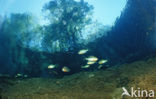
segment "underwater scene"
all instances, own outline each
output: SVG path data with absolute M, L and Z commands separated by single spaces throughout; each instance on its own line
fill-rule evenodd
M 156 99 L 156 0 L 0 0 L 0 99 Z

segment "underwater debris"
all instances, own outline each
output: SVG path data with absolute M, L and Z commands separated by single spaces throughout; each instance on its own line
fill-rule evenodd
M 81 55 L 82 55 L 88 52 L 88 49 L 83 49 L 79 51 L 78 54 Z
M 69 68 L 65 66 L 62 68 L 62 72 L 70 72 L 70 68 Z
M 103 64 L 109 61 L 107 60 L 102 59 L 97 63 L 102 64 Z
M 86 66 L 81 66 L 81 68 L 89 68 L 91 66 L 89 65 L 84 65 Z
M 48 69 L 52 69 L 56 67 L 57 66 L 52 64 L 48 66 Z
M 89 56 L 88 58 L 84 58 L 87 60 L 93 62 L 95 62 L 99 59 L 97 57 L 93 56 Z

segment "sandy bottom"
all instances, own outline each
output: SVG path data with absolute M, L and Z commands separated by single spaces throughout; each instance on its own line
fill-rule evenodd
M 4 90 L 0 92 L 0 99 L 132 99 L 131 97 L 127 96 L 121 97 L 122 91 L 123 93 L 122 87 L 124 87 L 129 91 L 131 87 L 137 88 L 149 90 L 156 90 L 156 58 L 152 58 L 145 61 L 139 61 L 129 64 L 125 64 L 123 65 L 110 68 L 104 71 L 87 72 L 83 72 L 79 73 L 59 79 L 38 78 L 11 80 L 3 81 L 6 83 L 7 81 L 8 86 L 5 84 L 1 84 L 1 86 L 6 89 L 2 89 Z M 135 99 L 155 99 L 153 98 L 132 98 Z

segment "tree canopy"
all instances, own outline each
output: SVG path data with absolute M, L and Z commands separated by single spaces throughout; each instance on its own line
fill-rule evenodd
M 79 2 L 72 0 L 52 0 L 44 6 L 43 10 L 47 12 L 48 12 L 47 18 L 49 19 L 50 23 L 50 24 L 44 27 L 45 29 L 44 37 L 42 43 L 44 49 L 50 51 L 50 52 L 57 51 L 61 50 L 61 51 L 74 49 L 74 48 L 78 46 L 78 40 L 81 35 L 82 32 L 81 31 L 83 27 L 91 22 L 91 17 L 93 6 L 89 5 L 86 1 L 85 3 L 84 0 L 82 0 Z M 50 48 L 53 46 L 55 48 Z

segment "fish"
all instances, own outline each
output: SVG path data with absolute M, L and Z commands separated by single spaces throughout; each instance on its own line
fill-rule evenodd
M 78 54 L 81 55 L 82 55 L 88 52 L 90 50 L 86 49 L 83 49 L 79 51 Z
M 148 30 L 152 30 L 153 28 L 154 27 L 149 27 Z
M 87 64 L 88 65 L 82 66 L 80 67 L 82 68 L 89 68 L 91 66 Z
M 96 62 L 92 61 L 88 61 L 87 64 L 90 65 L 94 64 Z
M 18 73 L 17 76 L 21 76 L 23 75 Z
M 29 75 L 24 75 L 25 78 L 29 77 L 27 76 Z
M 84 58 L 87 60 L 93 62 L 95 62 L 99 59 L 97 57 L 93 56 L 89 56 L 88 58 Z
M 98 69 L 100 69 L 104 66 L 102 65 L 100 65 L 99 64 Z
M 88 77 L 91 78 L 95 76 L 95 74 L 89 74 Z
M 15 75 L 16 78 L 21 77 L 24 75 L 19 73 Z
M 103 64 L 109 61 L 107 60 L 101 59 L 101 61 L 100 59 L 98 63 L 101 64 Z
M 52 69 L 56 67 L 57 66 L 52 64 L 48 66 L 48 69 Z
M 65 25 L 68 23 L 64 20 L 62 21 L 64 26 Z
M 70 72 L 70 68 L 69 68 L 65 66 L 62 68 L 62 72 L 67 72 L 65 73 Z

